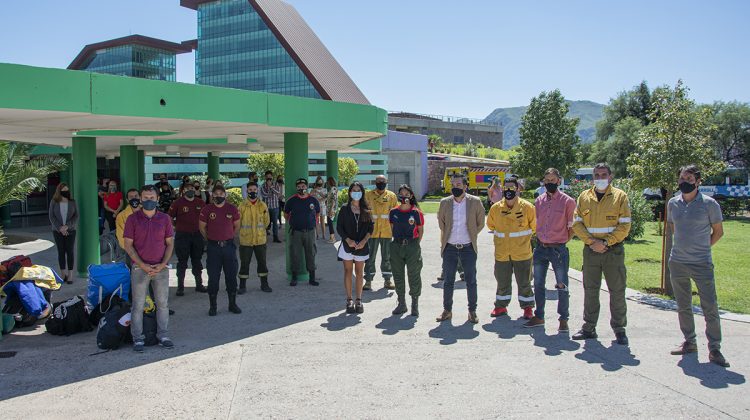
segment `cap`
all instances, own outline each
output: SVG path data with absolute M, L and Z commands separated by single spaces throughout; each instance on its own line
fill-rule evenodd
M 296 184 L 305 183 L 303 184 L 308 185 L 308 180 L 305 178 L 300 178 L 295 182 L 295 186 Z

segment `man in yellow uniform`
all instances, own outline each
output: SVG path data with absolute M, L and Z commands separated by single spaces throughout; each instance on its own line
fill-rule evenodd
M 267 252 L 267 241 L 266 228 L 270 222 L 270 217 L 267 204 L 258 198 L 258 184 L 252 181 L 247 184 L 247 199 L 243 201 L 239 208 L 240 216 L 240 225 L 239 234 L 240 246 L 239 250 L 240 260 L 239 276 L 240 282 L 238 294 L 244 294 L 246 290 L 246 284 L 249 277 L 249 267 L 254 253 L 257 263 L 257 273 L 261 282 L 261 290 L 265 292 L 273 292 L 268 283 Z
M 519 303 L 524 312 L 524 319 L 532 319 L 535 300 L 531 282 L 532 270 L 532 257 L 531 238 L 536 230 L 536 211 L 534 205 L 520 197 L 521 188 L 517 176 L 506 177 L 503 189 L 503 199 L 491 206 L 486 223 L 489 230 L 494 233 L 495 261 L 494 273 L 497 283 L 497 290 L 494 309 L 491 313 L 492 317 L 507 315 L 507 308 L 512 296 L 512 280 L 514 273 L 518 287 L 518 295 Z
M 615 333 L 617 344 L 628 345 L 628 339 L 625 332 L 627 322 L 625 293 L 627 280 L 623 242 L 629 233 L 631 225 L 631 211 L 627 195 L 624 191 L 611 186 L 612 176 L 610 167 L 606 164 L 601 163 L 596 165 L 593 171 L 594 187 L 581 193 L 578 199 L 573 231 L 585 244 L 583 253 L 584 323 L 581 330 L 571 338 L 580 340 L 597 338 L 595 327 L 597 323 L 600 309 L 599 295 L 602 274 L 604 274 L 610 296 L 611 326 Z
M 395 192 L 386 189 L 387 183 L 387 178 L 383 175 L 376 176 L 376 188 L 366 192 L 365 199 L 371 210 L 372 217 L 374 221 L 374 230 L 368 242 L 370 254 L 364 268 L 365 283 L 362 290 L 371 290 L 371 283 L 375 275 L 375 260 L 379 246 L 382 250 L 381 265 L 381 273 L 384 279 L 384 286 L 387 290 L 396 288 L 391 281 L 392 274 L 390 260 L 390 255 L 392 236 L 392 229 L 389 218 L 390 210 L 399 205 Z
M 116 231 L 116 237 L 120 246 L 123 250 L 125 249 L 124 236 L 124 230 L 127 219 L 134 211 L 138 211 L 140 208 L 140 192 L 136 189 L 130 189 L 126 194 L 127 205 L 118 214 L 115 221 Z M 130 268 L 131 264 L 129 255 L 126 254 L 126 263 Z

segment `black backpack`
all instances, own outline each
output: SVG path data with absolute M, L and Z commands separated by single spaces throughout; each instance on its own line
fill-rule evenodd
M 89 321 L 88 313 L 84 299 L 80 296 L 76 296 L 66 301 L 54 303 L 50 318 L 46 321 L 45 326 L 48 333 L 55 335 L 63 335 L 68 336 L 76 333 L 83 332 L 92 331 L 93 328 Z
M 103 315 L 111 309 L 116 309 L 120 307 L 125 305 L 129 305 L 129 303 L 123 299 L 117 294 L 111 294 L 106 296 L 102 299 L 101 303 L 95 306 L 91 311 L 89 315 L 89 321 L 92 326 L 97 326 L 99 322 Z
M 100 349 L 107 350 L 113 350 L 118 348 L 126 339 L 130 332 L 130 328 L 119 324 L 120 319 L 129 313 L 130 309 L 128 305 L 124 305 L 109 309 L 101 318 L 99 322 L 97 334 L 97 345 Z

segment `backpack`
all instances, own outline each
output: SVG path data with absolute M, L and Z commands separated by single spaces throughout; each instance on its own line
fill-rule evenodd
M 31 267 L 32 265 L 31 259 L 27 256 L 23 255 L 19 255 L 11 258 L 7 260 L 0 262 L 0 286 L 15 276 L 21 267 Z
M 97 334 L 97 346 L 103 350 L 113 350 L 118 348 L 125 341 L 130 330 L 129 326 L 124 326 L 120 324 L 120 319 L 128 315 L 130 310 L 129 305 L 124 305 L 111 309 L 103 315 L 99 322 Z
M 84 299 L 80 296 L 76 296 L 68 300 L 53 304 L 52 314 L 45 324 L 47 332 L 54 335 L 63 335 L 68 336 L 80 332 L 87 332 L 93 329 L 89 321 L 87 308 Z
M 125 301 L 129 301 L 130 285 L 130 271 L 124 263 L 111 263 L 113 264 L 89 265 L 88 269 L 89 279 L 87 296 L 87 300 L 91 306 L 97 306 L 102 300 L 105 295 L 117 294 Z
M 104 314 L 113 308 L 116 309 L 123 305 L 127 305 L 127 302 L 121 298 L 118 294 L 112 294 L 105 296 L 99 304 L 93 307 L 88 316 L 89 321 L 92 326 L 97 326 Z

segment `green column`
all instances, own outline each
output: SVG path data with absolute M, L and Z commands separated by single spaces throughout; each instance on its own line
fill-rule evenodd
M 338 158 L 338 150 L 327 150 L 326 153 L 326 175 L 332 177 L 336 180 L 337 186 L 340 181 L 339 177 Z
M 79 218 L 77 233 L 77 253 L 76 257 L 79 277 L 88 277 L 87 268 L 89 264 L 100 264 L 100 254 L 98 224 L 98 208 L 97 199 L 98 195 L 96 151 L 96 139 L 92 137 L 76 137 L 72 138 L 73 148 L 72 158 L 73 166 L 73 173 L 74 197 L 78 206 Z
M 137 188 L 141 188 L 142 186 L 146 184 L 145 169 L 145 152 L 142 150 L 137 150 L 137 170 L 138 182 Z
M 290 197 L 296 193 L 296 188 L 295 181 L 300 178 L 307 179 L 309 174 L 308 167 L 309 154 L 308 145 L 308 133 L 284 133 L 284 165 L 285 197 Z M 289 281 L 291 279 L 290 240 L 290 234 L 289 225 L 287 222 L 285 231 L 286 263 L 286 267 Z M 298 275 L 298 281 L 309 281 L 309 273 Z M 301 259 L 304 267 L 304 256 L 294 256 Z
M 131 145 L 120 146 L 120 175 L 121 191 L 124 193 L 133 188 L 139 189 L 142 184 L 140 182 L 139 157 L 137 146 Z
M 208 164 L 207 173 L 210 178 L 215 182 L 219 179 L 220 171 L 220 163 L 219 154 L 210 152 L 209 151 L 207 160 Z

